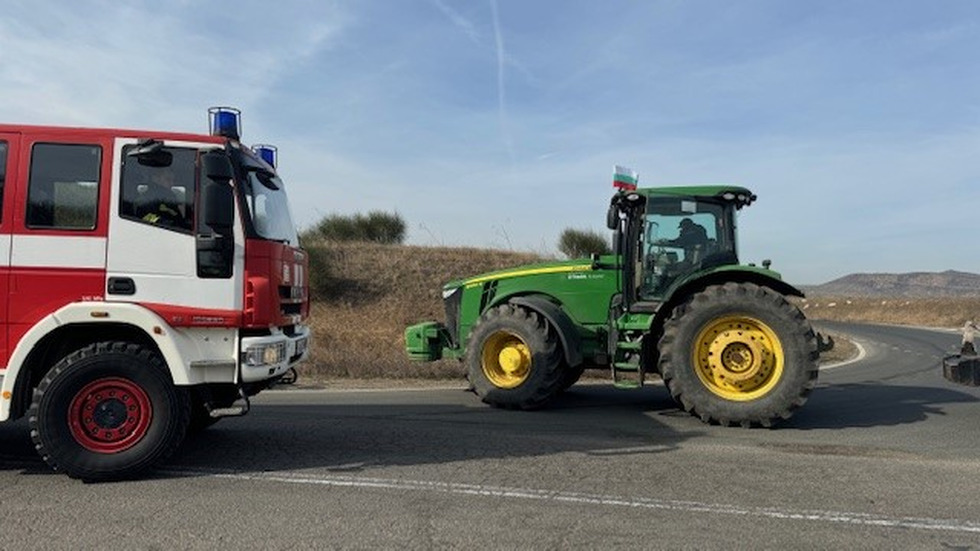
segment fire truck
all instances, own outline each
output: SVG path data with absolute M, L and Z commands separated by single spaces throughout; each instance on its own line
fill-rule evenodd
M 277 151 L 273 146 L 246 146 L 240 142 L 241 118 L 237 108 L 211 108 L 208 134 L 14 125 L 0 126 L 0 422 L 27 417 L 33 444 L 53 469 L 84 480 L 127 479 L 164 462 L 179 446 L 188 432 L 203 429 L 224 416 L 246 414 L 250 397 L 268 387 L 307 355 L 310 332 L 305 322 L 309 311 L 306 253 L 300 248 L 284 185 L 276 171 Z

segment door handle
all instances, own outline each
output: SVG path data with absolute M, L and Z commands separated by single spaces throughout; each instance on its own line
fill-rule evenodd
M 109 277 L 107 288 L 109 294 L 122 295 L 134 295 L 136 292 L 136 285 L 132 278 L 126 277 Z

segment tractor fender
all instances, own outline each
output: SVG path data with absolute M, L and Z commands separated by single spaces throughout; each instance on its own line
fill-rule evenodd
M 703 290 L 711 285 L 722 285 L 729 282 L 744 283 L 753 283 L 757 285 L 767 287 L 783 295 L 804 298 L 804 293 L 799 289 L 783 280 L 772 272 L 762 269 L 752 267 L 747 269 L 743 266 L 733 266 L 714 270 L 708 273 L 695 274 L 687 280 L 680 283 L 668 293 L 668 298 L 655 315 L 653 326 L 655 332 L 661 328 L 674 307 L 684 302 L 692 294 Z
M 758 285 L 768 287 L 781 294 L 788 296 L 805 297 L 804 292 L 783 280 L 770 271 L 756 268 L 746 268 L 742 266 L 732 266 L 719 269 L 706 273 L 695 274 L 686 280 L 682 282 L 668 293 L 672 303 L 678 295 L 682 297 L 711 285 L 722 284 L 729 282 L 746 283 L 754 283 Z
M 561 341 L 565 358 L 569 366 L 573 367 L 582 363 L 583 359 L 581 348 L 581 339 L 575 324 L 567 314 L 556 304 L 542 297 L 530 296 L 511 297 L 507 302 L 533 310 L 545 317 L 556 330 Z

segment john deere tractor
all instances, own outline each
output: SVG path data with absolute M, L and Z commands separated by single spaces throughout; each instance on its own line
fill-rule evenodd
M 757 199 L 747 188 L 732 186 L 690 186 L 620 190 L 612 197 L 606 224 L 614 233 L 615 254 L 587 259 L 525 266 L 451 282 L 442 287 L 447 321 L 419 323 L 406 329 L 407 353 L 412 360 L 462 359 L 474 392 L 486 403 L 502 408 L 533 409 L 543 406 L 578 380 L 586 368 L 610 368 L 615 387 L 639 389 L 650 374 L 659 374 L 676 403 L 705 422 L 766 426 L 788 417 L 805 402 L 817 379 L 818 339 L 805 317 L 786 297 L 804 295 L 763 262 L 761 266 L 739 264 L 736 243 L 736 212 Z

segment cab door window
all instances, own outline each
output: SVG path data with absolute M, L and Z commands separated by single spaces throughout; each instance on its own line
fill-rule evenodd
M 94 145 L 64 144 L 50 144 L 38 143 L 32 149 L 26 220 L 27 227 L 37 229 L 90 230 L 96 227 L 102 147 Z
M 128 154 L 137 146 L 128 146 L 123 149 L 122 187 L 119 214 L 123 218 L 183 233 L 192 233 L 194 225 L 194 204 L 196 192 L 196 150 L 185 148 L 163 148 L 152 157 L 142 157 Z

